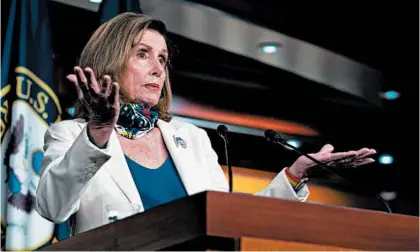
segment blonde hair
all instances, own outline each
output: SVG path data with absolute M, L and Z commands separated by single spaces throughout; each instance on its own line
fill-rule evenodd
M 144 31 L 148 28 L 158 31 L 165 39 L 168 45 L 168 50 L 170 51 L 168 40 L 166 36 L 166 27 L 164 23 L 147 15 L 137 13 L 127 12 L 118 15 L 110 20 L 102 24 L 93 34 L 84 48 L 79 59 L 79 66 L 83 69 L 86 67 L 90 67 L 98 78 L 106 74 L 110 76 L 112 80 L 121 83 L 126 61 L 134 43 L 135 37 L 140 33 L 141 37 Z M 168 112 L 172 101 L 172 93 L 169 79 L 168 64 L 165 68 L 166 78 L 158 104 L 154 107 L 159 113 L 159 118 L 166 121 L 170 121 L 171 117 Z M 89 115 L 85 106 L 78 100 L 76 104 L 76 116 L 89 120 Z M 124 92 L 120 88 L 120 98 L 124 99 Z

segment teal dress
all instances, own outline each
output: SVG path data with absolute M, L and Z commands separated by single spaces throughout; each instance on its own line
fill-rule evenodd
M 126 156 L 125 157 L 132 176 L 141 198 L 143 205 L 145 211 L 152 208 L 175 200 L 187 196 L 187 193 L 180 178 L 172 158 L 169 155 L 168 157 L 161 167 L 154 169 L 150 169 L 143 166 Z

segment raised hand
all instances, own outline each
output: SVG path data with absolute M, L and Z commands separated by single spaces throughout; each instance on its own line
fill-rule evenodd
M 333 152 L 334 148 L 331 144 L 326 144 L 319 152 L 310 154 L 309 155 L 314 158 L 324 163 L 328 166 L 355 167 L 371 163 L 376 160 L 373 159 L 369 157 L 377 152 L 373 149 L 363 148 L 357 151 L 351 150 L 353 151 L 339 152 Z M 304 156 L 300 156 L 289 168 L 290 173 L 297 178 L 302 178 L 308 169 L 316 165 L 313 161 Z
M 79 99 L 85 106 L 89 115 L 88 128 L 91 139 L 96 145 L 100 147 L 106 144 L 115 125 L 118 120 L 119 112 L 119 85 L 111 80 L 110 76 L 104 75 L 101 80 L 97 80 L 93 71 L 90 67 L 83 70 L 79 67 L 75 67 L 74 70 L 75 74 L 71 74 L 67 76 L 67 79 L 75 85 Z

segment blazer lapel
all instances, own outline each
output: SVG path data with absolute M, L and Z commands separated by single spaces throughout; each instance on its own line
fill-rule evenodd
M 183 127 L 178 128 L 164 121 L 159 120 L 157 124 L 161 131 L 161 133 L 167 148 L 173 160 L 180 177 L 189 196 L 190 195 L 195 194 L 204 190 L 206 190 L 207 186 L 206 182 L 207 182 L 196 163 L 194 157 L 193 148 L 197 148 L 195 146 L 191 146 L 192 141 L 188 138 L 188 134 L 183 133 L 188 129 L 181 128 Z M 180 137 L 184 140 L 186 144 L 185 148 L 180 144 L 177 145 L 175 138 Z
M 142 205 L 141 202 L 140 196 L 131 174 L 124 156 L 124 154 L 115 131 L 110 136 L 110 144 L 112 156 L 105 166 L 106 169 L 112 178 L 126 196 L 130 202 L 135 203 Z

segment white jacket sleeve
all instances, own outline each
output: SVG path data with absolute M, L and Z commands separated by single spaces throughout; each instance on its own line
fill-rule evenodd
M 109 153 L 109 143 L 105 149 L 100 149 L 96 146 L 88 139 L 86 125 L 81 131 L 80 124 L 73 121 L 64 121 L 49 127 L 45 135 L 44 144 L 44 155 L 41 167 L 41 177 L 37 188 L 36 203 L 37 210 L 41 216 L 53 222 L 58 223 L 65 221 L 74 213 L 79 210 L 80 199 L 88 185 L 90 180 L 102 166 L 111 157 Z
M 309 194 L 309 190 L 306 184 L 302 189 L 297 192 L 293 189 L 285 173 L 284 168 L 271 182 L 269 185 L 262 190 L 253 195 L 259 196 L 263 196 L 286 199 L 300 201 L 304 201 L 308 198 Z M 208 160 L 206 165 L 209 166 L 211 173 L 212 187 L 216 190 L 225 191 L 229 191 L 229 185 L 223 172 L 223 171 L 218 163 L 218 159 L 217 155 L 211 146 L 211 143 L 207 134 L 203 129 L 203 136 L 204 149 Z
M 309 190 L 307 184 L 296 193 L 290 183 L 285 172 L 285 167 L 272 181 L 268 186 L 261 191 L 255 193 L 255 195 L 262 196 L 272 197 L 286 199 L 299 201 L 301 202 L 306 201 L 309 195 Z

